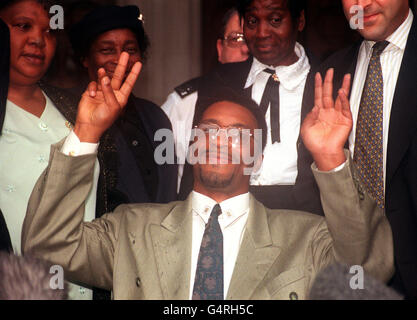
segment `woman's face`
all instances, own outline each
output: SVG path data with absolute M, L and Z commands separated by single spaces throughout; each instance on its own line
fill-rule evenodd
M 56 46 L 56 41 L 55 37 L 51 32 L 49 25 L 50 18 L 42 5 L 32 0 L 24 0 L 10 6 L 0 12 L 0 16 L 8 26 L 10 30 L 10 84 L 27 85 L 34 84 L 40 80 L 46 72 L 54 55 Z
M 126 76 L 128 74 L 135 63 L 141 60 L 141 55 L 135 34 L 129 29 L 115 29 L 108 31 L 101 34 L 94 40 L 88 53 L 88 56 L 83 59 L 82 63 L 88 70 L 90 80 L 97 80 L 97 70 L 102 67 L 105 69 L 110 78 L 112 78 L 120 55 L 123 51 L 127 52 L 130 56 L 126 72 Z

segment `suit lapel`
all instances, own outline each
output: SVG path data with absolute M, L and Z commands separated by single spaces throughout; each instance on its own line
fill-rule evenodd
M 267 215 L 265 207 L 255 200 L 251 194 L 250 207 L 250 211 L 246 228 L 235 266 L 231 281 L 227 295 L 227 299 L 238 299 L 245 300 L 250 299 L 254 291 L 265 277 L 274 262 L 280 253 L 281 249 L 273 244 L 269 230 Z
M 186 201 L 180 202 L 173 209 L 160 225 L 153 225 L 151 229 L 151 235 L 155 257 L 159 275 L 164 299 L 177 300 L 185 300 L 189 299 L 189 289 L 191 262 L 192 223 L 192 217 L 191 196 L 189 196 Z
M 417 97 L 416 93 L 417 73 L 417 21 L 414 19 L 409 35 L 403 58 L 402 64 L 398 78 L 391 110 L 388 141 L 387 152 L 387 165 L 386 180 L 388 185 L 395 172 L 400 164 L 402 159 L 408 148 L 412 138 L 415 134 L 417 126 Z

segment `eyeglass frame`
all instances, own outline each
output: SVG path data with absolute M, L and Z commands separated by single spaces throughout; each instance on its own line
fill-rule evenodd
M 222 40 L 223 40 L 227 43 L 225 44 L 231 48 L 237 48 L 241 46 L 246 44 L 246 41 L 243 33 L 233 31 L 228 35 L 223 37 Z M 229 40 L 233 39 L 234 37 L 236 40 L 236 42 L 232 42 Z
M 233 140 L 232 145 L 236 144 L 242 140 L 243 134 L 248 134 L 250 138 L 254 139 L 255 141 L 255 137 L 254 134 L 250 132 L 252 129 L 247 128 L 233 127 L 235 126 L 222 127 L 215 123 L 202 123 L 202 124 L 194 126 L 194 129 L 198 129 L 202 131 L 207 136 L 212 139 L 216 139 L 219 135 L 220 132 L 224 132 L 228 142 L 230 137 Z M 234 131 L 239 133 L 237 134 L 231 134 L 230 131 L 232 130 L 236 130 Z M 201 125 L 211 126 L 208 128 L 201 128 Z M 250 131 L 248 132 L 244 132 L 246 131 Z

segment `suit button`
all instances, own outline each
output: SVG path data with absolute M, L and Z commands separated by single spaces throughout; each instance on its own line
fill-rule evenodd
M 141 281 L 139 277 L 136 278 L 136 283 L 137 287 L 140 287 L 141 285 Z
M 298 300 L 298 294 L 295 292 L 291 292 L 289 296 L 290 300 Z
M 133 146 L 135 147 L 139 145 L 139 142 L 137 140 L 133 140 L 132 143 Z
M 48 131 L 48 125 L 42 122 L 41 122 L 38 124 L 40 129 L 45 132 Z

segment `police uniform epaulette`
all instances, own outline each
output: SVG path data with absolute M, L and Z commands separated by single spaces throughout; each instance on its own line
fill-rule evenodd
M 198 90 L 199 82 L 200 82 L 200 78 L 199 77 L 190 80 L 178 86 L 174 89 L 182 99 L 195 92 Z

